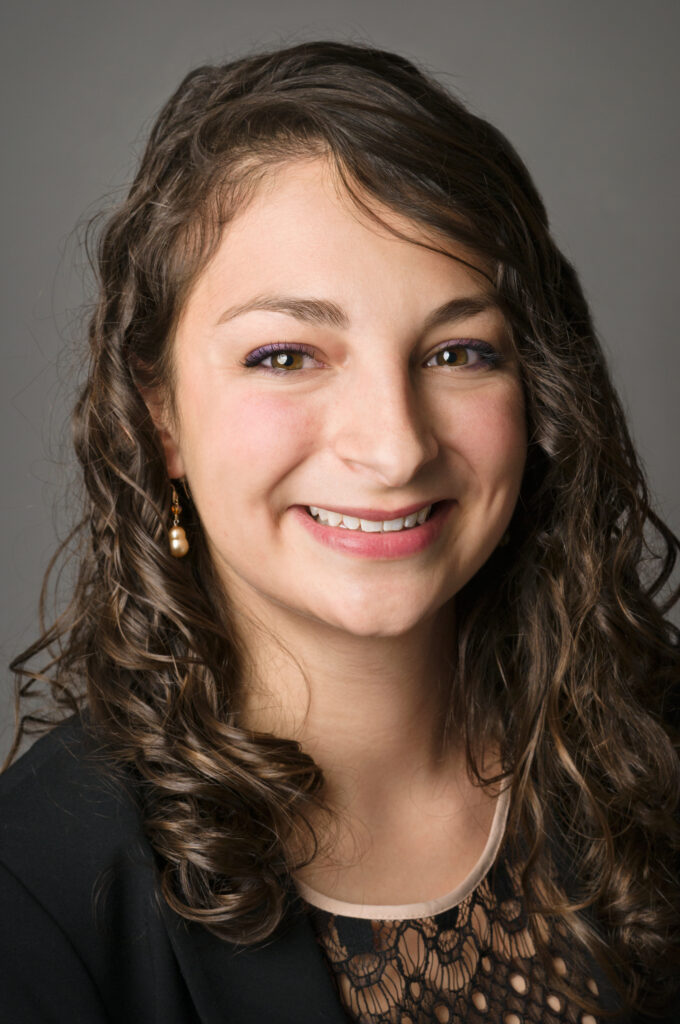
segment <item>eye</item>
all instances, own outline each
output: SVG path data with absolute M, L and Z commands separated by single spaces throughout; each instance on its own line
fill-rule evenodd
M 476 339 L 463 342 L 449 343 L 437 350 L 427 361 L 424 365 L 439 367 L 479 369 L 492 367 L 498 364 L 501 357 L 499 352 L 488 343 Z
M 426 362 L 424 366 L 443 367 L 458 369 L 478 370 L 495 366 L 500 362 L 501 354 L 488 343 L 477 339 L 453 342 L 440 347 Z M 277 342 L 260 347 L 248 355 L 241 364 L 247 368 L 259 367 L 270 373 L 286 374 L 305 369 L 305 357 L 315 362 L 314 352 L 304 346 L 283 342 Z
M 313 353 L 305 347 L 292 344 L 279 342 L 260 347 L 247 356 L 242 365 L 249 368 L 259 366 L 271 372 L 284 374 L 303 369 L 305 356 L 313 360 Z

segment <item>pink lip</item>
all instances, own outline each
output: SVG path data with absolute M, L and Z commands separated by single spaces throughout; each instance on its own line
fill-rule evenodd
M 333 549 L 344 553 L 373 558 L 392 559 L 403 557 L 417 553 L 426 549 L 440 536 L 452 508 L 456 505 L 456 501 L 448 500 L 437 503 L 426 523 L 402 531 L 370 533 L 323 525 L 315 520 L 304 506 L 294 506 L 291 511 L 315 539 Z M 396 518 L 397 514 L 390 512 L 386 518 Z M 360 518 L 370 518 L 361 514 Z M 414 506 L 414 510 L 423 506 Z M 357 514 L 353 511 L 345 514 Z
M 339 508 L 326 505 L 313 505 L 328 511 L 332 511 L 340 514 L 373 521 L 387 521 L 392 520 L 409 515 L 435 503 L 439 499 L 433 499 L 397 509 L 391 510 L 379 509 Z

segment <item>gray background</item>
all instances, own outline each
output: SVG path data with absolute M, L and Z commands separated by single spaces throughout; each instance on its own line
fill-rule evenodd
M 83 358 L 76 354 L 87 287 L 77 225 L 100 208 L 103 195 L 114 201 L 126 184 L 154 114 L 188 69 L 200 62 L 240 56 L 252 49 L 322 37 L 375 43 L 420 61 L 508 135 L 525 159 L 547 203 L 557 239 L 579 269 L 660 508 L 676 531 L 680 525 L 680 491 L 675 456 L 679 416 L 677 332 L 680 152 L 678 133 L 680 6 L 675 0 L 445 0 L 343 0 L 250 0 L 242 5 L 218 0 L 42 0 L 5 0 L 2 22 L 3 177 L 2 368 L 0 412 L 3 443 L 0 656 L 0 754 L 9 743 L 10 678 L 5 663 L 34 637 L 40 580 L 59 533 L 65 528 L 72 467 L 66 422 Z

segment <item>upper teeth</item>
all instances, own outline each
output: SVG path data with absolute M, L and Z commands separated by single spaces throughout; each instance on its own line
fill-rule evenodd
M 314 506 L 309 506 L 309 510 L 313 517 L 325 525 L 367 532 L 385 532 L 396 531 L 422 524 L 426 520 L 433 506 L 429 505 L 418 511 L 405 516 L 385 521 L 368 520 L 346 515 Z

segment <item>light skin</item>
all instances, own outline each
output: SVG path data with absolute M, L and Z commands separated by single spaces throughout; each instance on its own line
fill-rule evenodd
M 405 903 L 438 897 L 460 883 L 482 852 L 493 814 L 494 796 L 471 785 L 459 743 L 442 748 L 441 725 L 456 594 L 490 556 L 504 535 L 517 499 L 525 461 L 526 433 L 521 386 L 506 325 L 486 277 L 453 258 L 396 237 L 390 226 L 424 241 L 422 230 L 387 209 L 375 208 L 387 226 L 383 229 L 358 212 L 323 159 L 292 162 L 276 171 L 224 231 L 218 249 L 189 294 L 174 338 L 174 415 L 158 395 L 145 394 L 163 442 L 170 477 L 187 479 L 229 602 L 252 658 L 242 724 L 298 739 L 324 771 L 330 805 L 342 813 L 332 853 L 321 856 L 301 875 L 311 886 L 349 902 Z M 454 501 L 442 532 L 425 550 L 398 558 L 361 557 L 323 545 L 300 522 L 299 507 L 390 509 L 445 499 Z M 259 348 L 274 343 L 304 347 L 306 354 L 280 353 L 250 367 L 242 365 Z M 273 359 L 288 367 L 273 373 Z M 267 308 L 243 310 L 256 301 Z M 435 355 L 450 345 L 449 357 Z

